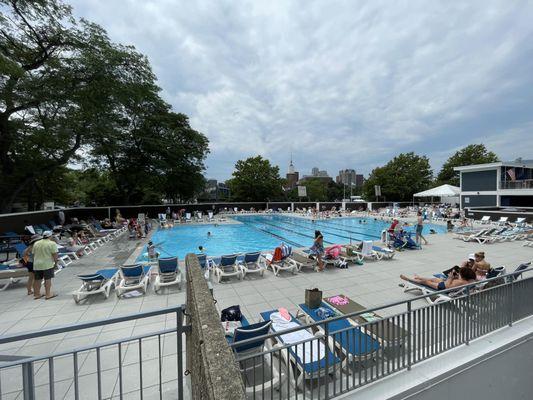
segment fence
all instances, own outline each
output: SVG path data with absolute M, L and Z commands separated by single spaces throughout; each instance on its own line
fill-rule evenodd
M 404 369 L 410 369 L 412 365 L 464 344 L 468 345 L 470 341 L 533 314 L 533 302 L 529 301 L 533 288 L 533 277 L 517 280 L 517 273 L 491 280 L 504 279 L 499 284 L 485 290 L 477 290 L 476 284 L 467 286 L 464 294 L 449 301 L 414 309 L 413 301 L 436 296 L 432 294 L 355 313 L 335 317 L 324 322 L 312 323 L 284 330 L 282 335 L 274 333 L 233 343 L 232 346 L 240 364 L 249 398 L 258 399 L 326 399 L 336 397 Z M 377 320 L 359 324 L 349 324 L 342 329 L 335 328 L 336 322 L 361 319 L 361 315 L 398 306 L 405 306 L 405 311 Z M 303 333 L 309 338 L 293 341 L 294 335 Z M 250 353 L 250 349 L 263 347 L 261 351 Z M 452 293 L 449 289 L 438 294 Z
M 176 326 L 171 328 L 58 352 L 34 357 L 12 357 L 6 362 L 0 363 L 0 398 L 20 398 L 25 400 L 67 398 L 113 399 L 131 395 L 141 399 L 145 396 L 153 400 L 158 393 L 158 398 L 184 399 L 183 364 L 183 347 L 182 334 L 189 331 L 191 327 L 183 325 L 183 317 L 184 305 L 152 311 L 32 332 L 0 337 L 0 345 L 11 344 L 16 345 L 30 339 L 38 339 L 52 335 L 106 326 L 113 324 L 153 317 L 162 317 L 169 321 L 168 315 L 176 318 Z

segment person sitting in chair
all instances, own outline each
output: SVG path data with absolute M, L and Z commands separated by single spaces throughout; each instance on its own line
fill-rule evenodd
M 449 274 L 447 279 L 435 278 L 426 278 L 420 277 L 416 274 L 413 278 L 409 278 L 404 275 L 400 275 L 400 279 L 410 282 L 430 287 L 436 290 L 443 290 L 461 286 L 475 282 L 476 278 L 476 274 L 471 268 L 467 267 L 461 267 L 458 272 L 455 269 Z

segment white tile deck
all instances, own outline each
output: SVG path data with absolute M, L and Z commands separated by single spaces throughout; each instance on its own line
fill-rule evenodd
M 483 245 L 462 242 L 444 234 L 428 236 L 430 244 L 417 251 L 398 252 L 392 260 L 370 261 L 360 266 L 350 266 L 347 270 L 331 268 L 321 274 L 308 270 L 297 274 L 283 273 L 277 278 L 269 270 L 264 277 L 248 275 L 243 282 L 233 278 L 213 285 L 218 309 L 239 304 L 244 315 L 251 321 L 258 321 L 260 311 L 281 307 L 295 313 L 298 305 L 304 301 L 304 288 L 319 287 L 325 296 L 344 293 L 367 308 L 414 297 L 398 287 L 400 274 L 417 274 L 430 276 L 461 262 L 470 253 L 480 250 L 485 251 L 487 260 L 494 266 L 505 265 L 510 272 L 520 264 L 533 260 L 533 249 L 522 246 L 521 241 Z M 185 303 L 185 287 L 180 291 L 175 288 L 163 290 L 161 294 L 155 294 L 151 288 L 146 296 L 119 300 L 113 293 L 107 301 L 102 295 L 92 296 L 84 303 L 76 305 L 69 293 L 79 287 L 77 273 L 88 273 L 125 262 L 132 253 L 138 253 L 144 242 L 128 241 L 125 235 L 120 239 L 109 243 L 92 254 L 84 257 L 65 268 L 53 281 L 53 286 L 60 296 L 51 300 L 34 300 L 26 294 L 24 281 L 0 293 L 0 335 L 5 335 L 92 320 L 156 309 Z M 175 316 L 170 315 L 94 328 L 0 346 L 0 355 L 19 355 L 34 356 L 72 349 L 83 346 L 175 326 Z M 72 361 L 56 362 L 56 379 L 60 380 L 56 387 L 56 398 L 73 398 Z M 106 365 L 106 396 L 118 396 L 117 355 L 110 350 L 101 354 Z M 138 380 L 136 348 L 132 345 L 124 348 L 123 356 L 128 366 L 125 370 L 125 386 L 133 388 Z M 95 353 L 80 354 L 79 365 L 81 375 L 80 388 L 94 385 L 94 373 Z M 146 374 L 153 374 L 158 368 L 147 365 L 157 356 L 158 347 L 155 342 L 147 345 L 143 359 L 147 360 L 143 367 Z M 10 393 L 9 384 L 15 384 L 18 378 L 5 370 L 1 376 L 3 393 Z M 162 340 L 163 353 L 176 352 L 175 337 Z M 47 366 L 37 372 L 37 385 L 45 385 L 47 381 Z M 379 312 L 385 316 L 401 311 L 396 307 Z M 158 393 L 156 387 L 147 389 L 145 398 L 151 398 L 148 392 Z M 18 394 L 12 393 L 1 398 L 17 398 Z M 39 386 L 38 391 L 48 390 L 45 386 Z M 168 383 L 163 390 L 169 390 L 172 383 Z M 416 305 L 424 305 L 424 301 L 419 301 Z

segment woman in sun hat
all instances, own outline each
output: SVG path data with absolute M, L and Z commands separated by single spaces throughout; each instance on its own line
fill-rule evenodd
M 34 243 L 42 239 L 41 235 L 35 234 L 31 236 L 31 238 L 28 247 L 24 251 L 21 259 L 21 263 L 28 271 L 28 279 L 26 287 L 27 289 L 27 294 L 29 295 L 33 294 L 34 273 L 33 270 L 33 254 L 32 252 Z

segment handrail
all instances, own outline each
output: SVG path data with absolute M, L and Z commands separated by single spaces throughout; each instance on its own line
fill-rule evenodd
M 139 313 L 129 314 L 121 316 L 108 318 L 85 322 L 73 325 L 66 325 L 48 328 L 37 331 L 25 332 L 4 336 L 0 336 L 0 344 L 8 343 L 26 339 L 30 339 L 60 333 L 101 326 L 122 322 L 133 320 L 146 318 L 181 311 L 182 313 L 185 309 L 185 305 L 180 305 Z
M 251 343 L 279 336 L 281 334 L 287 334 L 305 329 L 313 328 L 317 326 L 328 324 L 337 321 L 360 316 L 360 315 L 393 307 L 404 304 L 407 305 L 417 300 L 421 300 L 435 296 L 435 293 L 431 293 L 414 297 L 408 300 L 403 300 L 370 308 L 364 310 L 330 318 L 317 322 L 302 324 L 300 326 L 281 331 L 260 336 L 229 344 L 231 347 L 242 346 Z M 528 268 L 517 272 L 512 272 L 507 274 L 484 280 L 483 282 L 490 282 L 499 279 L 503 279 L 507 281 L 499 286 L 506 286 L 515 284 L 514 276 L 519 273 L 532 272 L 533 268 Z M 480 281 L 469 284 L 444 290 L 439 290 L 437 294 L 444 294 L 457 291 L 459 289 L 469 291 L 469 289 L 479 285 Z M 469 296 L 466 293 L 465 295 L 456 297 L 454 298 L 459 298 Z M 533 277 L 529 277 L 524 279 L 526 280 L 533 279 Z M 503 278 L 511 278 L 510 282 Z M 403 314 L 402 312 L 397 315 Z

